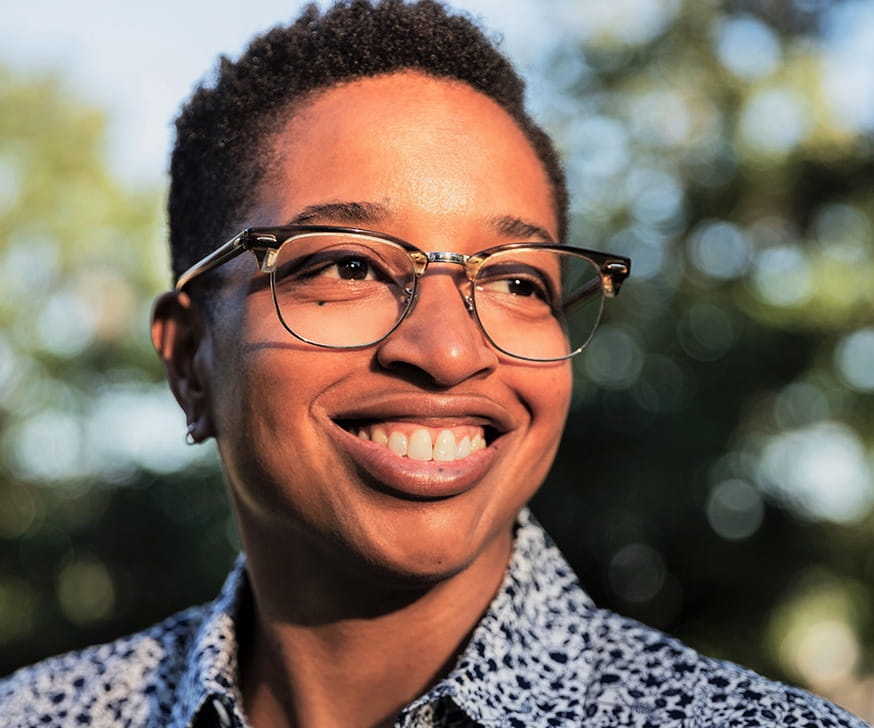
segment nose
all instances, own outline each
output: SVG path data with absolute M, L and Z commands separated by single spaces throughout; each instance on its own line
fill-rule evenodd
M 403 370 L 417 372 L 438 386 L 452 386 L 474 377 L 483 376 L 494 370 L 498 362 L 497 352 L 485 338 L 469 311 L 455 274 L 465 282 L 462 272 L 443 265 L 429 267 L 428 274 L 420 279 L 414 309 L 393 333 L 378 345 L 377 360 L 382 367 L 389 370 Z

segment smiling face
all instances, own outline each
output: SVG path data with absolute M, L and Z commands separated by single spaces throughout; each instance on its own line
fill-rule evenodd
M 277 319 L 270 292 L 249 254 L 226 266 L 215 315 L 193 361 L 204 383 L 205 415 L 216 436 L 247 552 L 286 552 L 394 580 L 426 582 L 447 578 L 478 562 L 504 571 L 514 516 L 543 481 L 557 448 L 570 397 L 571 380 L 569 363 L 531 364 L 501 355 L 486 341 L 465 307 L 462 267 L 435 262 L 421 281 L 416 309 L 387 340 L 362 349 L 328 351 L 293 339 Z M 424 250 L 470 254 L 504 242 L 556 239 L 557 223 L 548 177 L 530 144 L 508 114 L 487 97 L 462 84 L 406 72 L 361 80 L 326 90 L 299 107 L 272 140 L 275 161 L 245 225 L 300 223 L 350 225 L 381 231 L 407 240 Z

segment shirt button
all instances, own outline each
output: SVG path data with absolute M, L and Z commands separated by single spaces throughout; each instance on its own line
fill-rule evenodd
M 212 704 L 219 722 L 220 728 L 233 728 L 232 719 L 227 709 L 222 701 L 217 697 L 212 699 Z

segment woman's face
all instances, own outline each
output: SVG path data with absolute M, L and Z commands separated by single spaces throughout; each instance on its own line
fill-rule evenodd
M 292 338 L 276 318 L 269 288 L 259 284 L 253 257 L 246 255 L 229 265 L 215 319 L 199 352 L 199 366 L 207 383 L 209 412 L 247 549 L 281 548 L 393 579 L 427 582 L 447 578 L 482 558 L 505 564 L 514 516 L 544 479 L 557 448 L 570 397 L 571 375 L 569 363 L 533 364 L 503 356 L 485 341 L 459 293 L 461 266 L 433 264 L 421 282 L 416 309 L 386 341 L 360 350 L 330 350 L 307 345 Z M 349 225 L 381 231 L 407 240 L 424 250 L 470 254 L 494 245 L 539 236 L 526 230 L 540 229 L 555 240 L 557 221 L 547 176 L 535 152 L 509 115 L 491 100 L 467 86 L 408 72 L 361 80 L 327 90 L 296 109 L 272 141 L 275 158 L 245 225 L 273 225 L 294 222 Z M 462 449 L 462 457 L 447 462 L 397 455 L 381 439 L 406 440 L 427 451 L 428 441 Z M 485 446 L 465 456 L 464 438 L 484 440 Z

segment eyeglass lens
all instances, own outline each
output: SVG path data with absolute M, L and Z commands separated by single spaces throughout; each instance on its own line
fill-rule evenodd
M 295 335 L 314 344 L 333 347 L 356 347 L 376 342 L 389 333 L 406 314 L 415 284 L 415 270 L 407 250 L 391 242 L 361 234 L 343 233 L 304 233 L 286 242 L 277 254 L 273 286 L 277 310 L 284 326 Z M 571 253 L 543 250 L 534 247 L 501 251 L 486 257 L 477 269 L 472 288 L 475 309 L 484 332 L 496 347 L 511 355 L 536 360 L 562 359 L 586 344 L 597 326 L 603 302 L 598 271 L 590 261 Z

